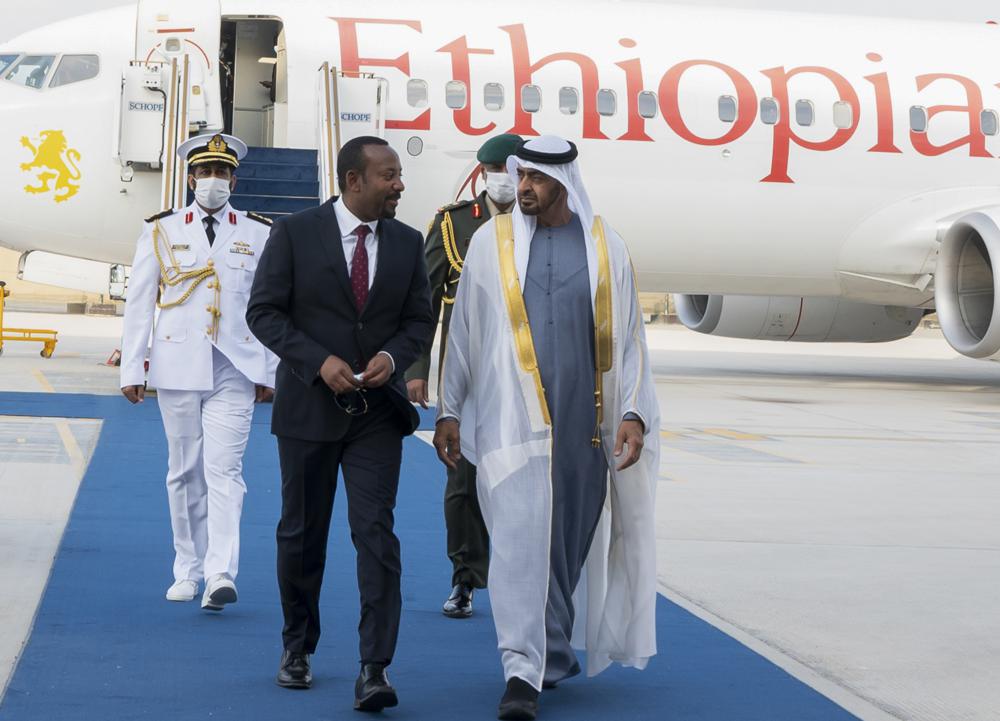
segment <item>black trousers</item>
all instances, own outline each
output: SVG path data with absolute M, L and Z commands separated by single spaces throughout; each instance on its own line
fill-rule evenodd
M 360 662 L 390 664 L 397 640 L 401 606 L 400 577 L 400 544 L 394 533 L 394 514 L 401 459 L 403 429 L 396 410 L 380 390 L 368 392 L 369 413 L 354 417 L 344 438 L 335 442 L 315 442 L 286 437 L 277 437 L 282 479 L 282 512 L 277 531 L 277 571 L 284 619 L 283 640 L 286 650 L 314 654 L 320 635 L 319 600 L 325 566 L 328 535 L 339 468 L 343 471 L 352 541 L 357 553 L 357 577 L 361 603 L 359 631 Z
M 477 588 L 485 588 L 487 584 L 489 557 L 489 536 L 480 509 L 477 490 L 476 467 L 463 457 L 459 460 L 457 470 L 448 469 L 444 503 L 444 510 L 447 532 L 447 551 L 453 565 L 452 585 L 464 584 Z

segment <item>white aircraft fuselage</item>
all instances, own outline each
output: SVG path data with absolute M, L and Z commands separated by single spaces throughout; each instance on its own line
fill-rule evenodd
M 1000 141 L 995 110 L 1000 109 L 1000 78 L 989 60 L 1000 40 L 1000 26 L 706 9 L 635 2 L 500 4 L 456 7 L 453 3 L 221 0 L 222 18 L 269 17 L 283 23 L 288 100 L 274 128 L 274 146 L 316 148 L 319 135 L 317 69 L 325 62 L 345 72 L 371 72 L 388 82 L 385 137 L 401 156 L 406 184 L 398 217 L 423 230 L 437 208 L 453 199 L 475 166 L 475 153 L 482 141 L 500 132 L 561 135 L 578 143 L 584 178 L 596 210 L 625 237 L 643 289 L 696 294 L 826 297 L 893 306 L 933 308 L 935 275 L 942 236 L 960 215 L 1000 203 Z M 141 218 L 160 209 L 160 174 L 142 171 L 124 183 L 115 150 L 122 68 L 136 57 L 136 7 L 128 6 L 61 22 L 21 36 L 0 47 L 3 53 L 93 53 L 101 57 L 98 77 L 63 87 L 34 89 L 0 79 L 0 245 L 118 263 L 130 263 Z M 60 130 L 67 144 L 61 155 L 76 193 L 62 201 L 55 192 L 27 192 L 46 168 L 31 167 L 42 132 Z M 460 109 L 447 106 L 447 82 L 465 82 L 469 101 Z M 410 105 L 407 82 L 427 82 L 427 107 Z M 535 86 L 542 97 L 537 113 L 522 109 L 522 86 Z M 560 88 L 575 88 L 580 108 L 573 115 L 562 112 Z M 502 86 L 502 107 L 483 103 L 486 83 Z M 413 137 L 423 142 L 419 156 L 406 152 Z M 603 106 L 614 94 L 614 114 Z

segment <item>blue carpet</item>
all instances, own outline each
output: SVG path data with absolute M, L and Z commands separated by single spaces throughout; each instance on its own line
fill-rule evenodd
M 132 409 L 122 399 L 79 395 L 0 393 L 3 414 L 105 418 L 101 439 L 80 490 L 29 643 L 0 708 L 2 721 L 128 721 L 132 719 L 240 721 L 360 719 L 351 706 L 357 656 L 358 599 L 343 494 L 338 494 L 323 601 L 324 634 L 313 662 L 315 681 L 312 691 L 287 691 L 272 682 L 280 652 L 280 608 L 274 572 L 274 530 L 280 508 L 276 443 L 268 432 L 269 407 L 258 409 L 244 467 L 248 488 L 243 521 L 239 603 L 214 616 L 200 610 L 197 603 L 167 603 L 162 596 L 171 579 L 172 552 L 163 478 L 167 455 L 155 399 Z M 662 598 L 658 605 L 659 654 L 644 673 L 615 667 L 594 679 L 577 678 L 542 696 L 540 718 L 556 720 L 787 721 L 846 721 L 853 716 L 719 631 Z M 396 525 L 402 543 L 404 611 L 397 655 L 390 672 L 402 705 L 383 714 L 385 718 L 454 721 L 493 719 L 503 680 L 486 595 L 477 596 L 477 616 L 465 621 L 447 620 L 439 611 L 450 581 L 441 508 L 444 474 L 430 446 L 415 438 L 406 440 Z

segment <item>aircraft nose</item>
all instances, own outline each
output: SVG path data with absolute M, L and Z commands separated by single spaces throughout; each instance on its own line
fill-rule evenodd
M 85 239 L 103 220 L 98 216 L 93 174 L 94 162 L 107 147 L 106 135 L 99 131 L 106 126 L 97 104 L 103 100 L 100 93 L 82 83 L 79 89 L 57 87 L 34 88 L 6 79 L 0 79 L 0 190 L 0 245 L 20 251 L 41 250 L 71 255 L 79 253 Z
M 31 109 L 25 89 L 14 86 L 6 80 L 0 79 L 0 126 L 5 130 L 0 136 L 0 245 L 18 248 L 23 245 L 25 228 L 28 219 L 19 216 L 24 212 L 21 202 L 27 183 L 29 166 L 35 155 L 29 152 L 26 143 L 30 140 L 26 135 L 27 130 L 21 121 Z

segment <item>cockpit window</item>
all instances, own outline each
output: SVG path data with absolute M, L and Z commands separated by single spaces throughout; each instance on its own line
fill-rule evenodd
M 0 54 L 0 74 L 10 66 L 19 56 L 18 54 Z
M 63 55 L 49 85 L 52 88 L 71 84 L 94 78 L 99 74 L 99 58 L 95 55 Z
M 56 57 L 52 55 L 26 55 L 9 70 L 5 76 L 6 80 L 31 88 L 42 88 Z

